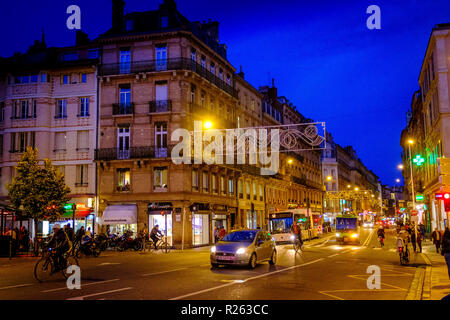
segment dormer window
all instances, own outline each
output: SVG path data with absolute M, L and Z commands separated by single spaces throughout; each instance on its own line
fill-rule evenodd
M 132 31 L 134 27 L 134 23 L 133 19 L 127 19 L 126 22 L 126 31 Z
M 162 16 L 161 19 L 161 28 L 168 28 L 168 17 L 166 16 Z

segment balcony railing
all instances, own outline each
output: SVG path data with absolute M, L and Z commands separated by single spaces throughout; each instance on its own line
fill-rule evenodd
M 170 112 L 172 111 L 172 101 L 170 100 L 157 100 L 155 101 L 150 101 L 149 104 L 149 112 L 151 113 Z
M 223 80 L 218 77 L 199 64 L 187 58 L 172 58 L 174 59 L 160 60 L 156 60 L 136 61 L 128 63 L 120 63 L 104 64 L 100 66 L 99 74 L 102 76 L 126 74 L 132 74 L 146 72 L 155 72 L 170 70 L 188 70 L 193 71 L 232 96 L 237 98 L 237 92 L 234 87 L 228 84 Z
M 113 104 L 113 115 L 130 115 L 134 114 L 134 103 L 120 103 L 116 104 Z
M 99 149 L 95 150 L 95 160 L 99 160 L 108 161 L 113 160 L 136 159 L 149 159 L 166 158 L 169 156 L 173 146 L 169 146 L 165 148 L 157 148 L 153 146 L 147 146 L 145 147 L 132 147 L 128 149 L 124 150 L 116 148 L 107 148 Z

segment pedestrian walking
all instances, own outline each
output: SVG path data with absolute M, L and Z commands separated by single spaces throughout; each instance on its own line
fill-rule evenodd
M 418 249 L 419 247 L 419 252 L 422 253 L 422 246 L 423 236 L 421 232 L 418 232 L 417 235 L 417 240 L 416 238 Z
M 441 246 L 442 240 L 442 233 L 437 229 L 439 228 L 435 228 L 435 229 L 432 234 L 433 245 L 434 244 L 436 248 L 436 253 L 440 253 L 439 252 Z
M 410 238 L 411 236 L 411 241 L 413 248 L 414 254 L 416 251 L 416 234 L 415 232 L 411 232 Z
M 225 226 L 221 226 L 219 233 L 219 237 L 221 241 L 224 237 L 225 237 L 227 233 L 224 227 Z
M 442 249 L 441 253 L 445 258 L 446 263 L 447 265 L 449 278 L 450 280 L 450 229 L 447 227 L 444 233 L 442 241 Z
M 215 226 L 214 229 L 214 236 L 215 242 L 216 244 L 219 240 L 219 230 L 217 226 Z

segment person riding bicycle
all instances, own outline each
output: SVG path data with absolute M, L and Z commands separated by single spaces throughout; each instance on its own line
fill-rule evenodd
M 150 235 L 150 237 L 153 241 L 153 243 L 156 251 L 157 247 L 156 245 L 157 243 L 163 235 L 161 231 L 159 229 L 159 225 L 155 225 L 152 229 Z
M 378 229 L 377 234 L 377 236 L 383 238 L 384 240 L 385 236 L 385 231 L 383 227 L 382 226 Z
M 408 244 L 410 241 L 410 235 L 406 228 L 407 227 L 402 227 L 398 234 L 397 235 L 397 246 L 398 248 L 403 247 L 404 249 L 405 254 L 408 255 Z
M 296 240 L 297 240 L 297 238 L 300 243 L 300 245 L 303 245 L 301 230 L 300 226 L 297 223 L 297 221 L 294 221 L 292 226 L 291 227 L 291 233 L 294 235 Z
M 72 249 L 72 244 L 67 233 L 63 230 L 59 224 L 54 224 L 52 230 L 53 228 L 53 233 L 47 245 L 50 248 L 55 251 L 55 260 L 56 268 L 63 268 L 64 264 L 66 263 L 66 259 L 65 255 L 69 253 Z

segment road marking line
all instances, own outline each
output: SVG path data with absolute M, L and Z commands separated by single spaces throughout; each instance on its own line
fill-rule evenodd
M 324 291 L 319 291 L 319 293 L 330 296 L 339 300 L 346 300 L 344 299 L 334 295 L 329 294 Z
M 146 274 L 141 275 L 143 276 L 149 276 L 162 274 L 167 273 L 174 272 L 176 271 L 188 269 L 189 268 L 183 267 L 185 268 L 181 268 L 170 270 L 169 270 L 158 272 Z
M 315 260 L 299 265 L 293 266 L 279 270 L 252 277 L 245 279 L 241 282 L 237 282 L 240 283 L 245 282 L 272 275 L 278 273 L 304 266 L 325 260 L 324 258 L 320 258 L 320 259 Z M 237 284 L 236 282 L 231 282 L 225 284 L 194 292 L 184 295 L 168 299 L 169 300 L 179 300 L 188 297 L 193 296 L 222 288 Z
M 367 279 L 367 275 L 348 275 L 348 277 L 360 280 L 366 281 Z M 392 285 L 381 282 L 380 281 L 380 285 L 382 285 L 394 288 L 403 291 L 405 291 L 408 290 L 397 286 Z M 384 276 L 386 275 L 381 275 Z
M 132 289 L 132 287 L 126 287 L 128 288 L 124 288 L 113 290 L 103 292 L 92 294 L 71 298 L 65 299 L 68 300 L 83 300 L 84 298 L 101 295 L 103 294 L 107 294 L 117 292 L 124 291 Z
M 340 254 L 338 253 L 328 256 L 328 258 L 334 257 Z
M 16 285 L 4 287 L 1 287 L 0 290 L 8 289 L 17 288 L 29 286 L 31 286 L 34 284 L 19 284 L 21 285 Z
M 112 279 L 110 280 L 100 281 L 84 284 L 81 285 L 82 288 L 86 286 L 92 285 L 105 283 L 112 282 L 120 280 L 121 279 Z M 63 287 L 61 288 L 51 289 L 42 291 L 40 292 L 45 293 L 57 291 L 69 289 L 67 287 Z
M 340 300 L 346 300 L 344 299 L 330 294 L 327 292 L 334 292 L 332 293 L 343 292 L 398 292 L 401 290 L 391 289 L 356 289 L 354 290 L 341 290 L 319 291 L 319 293 L 326 295 L 331 296 Z
M 105 262 L 105 263 L 98 264 L 97 266 L 114 265 L 118 265 L 122 263 Z

